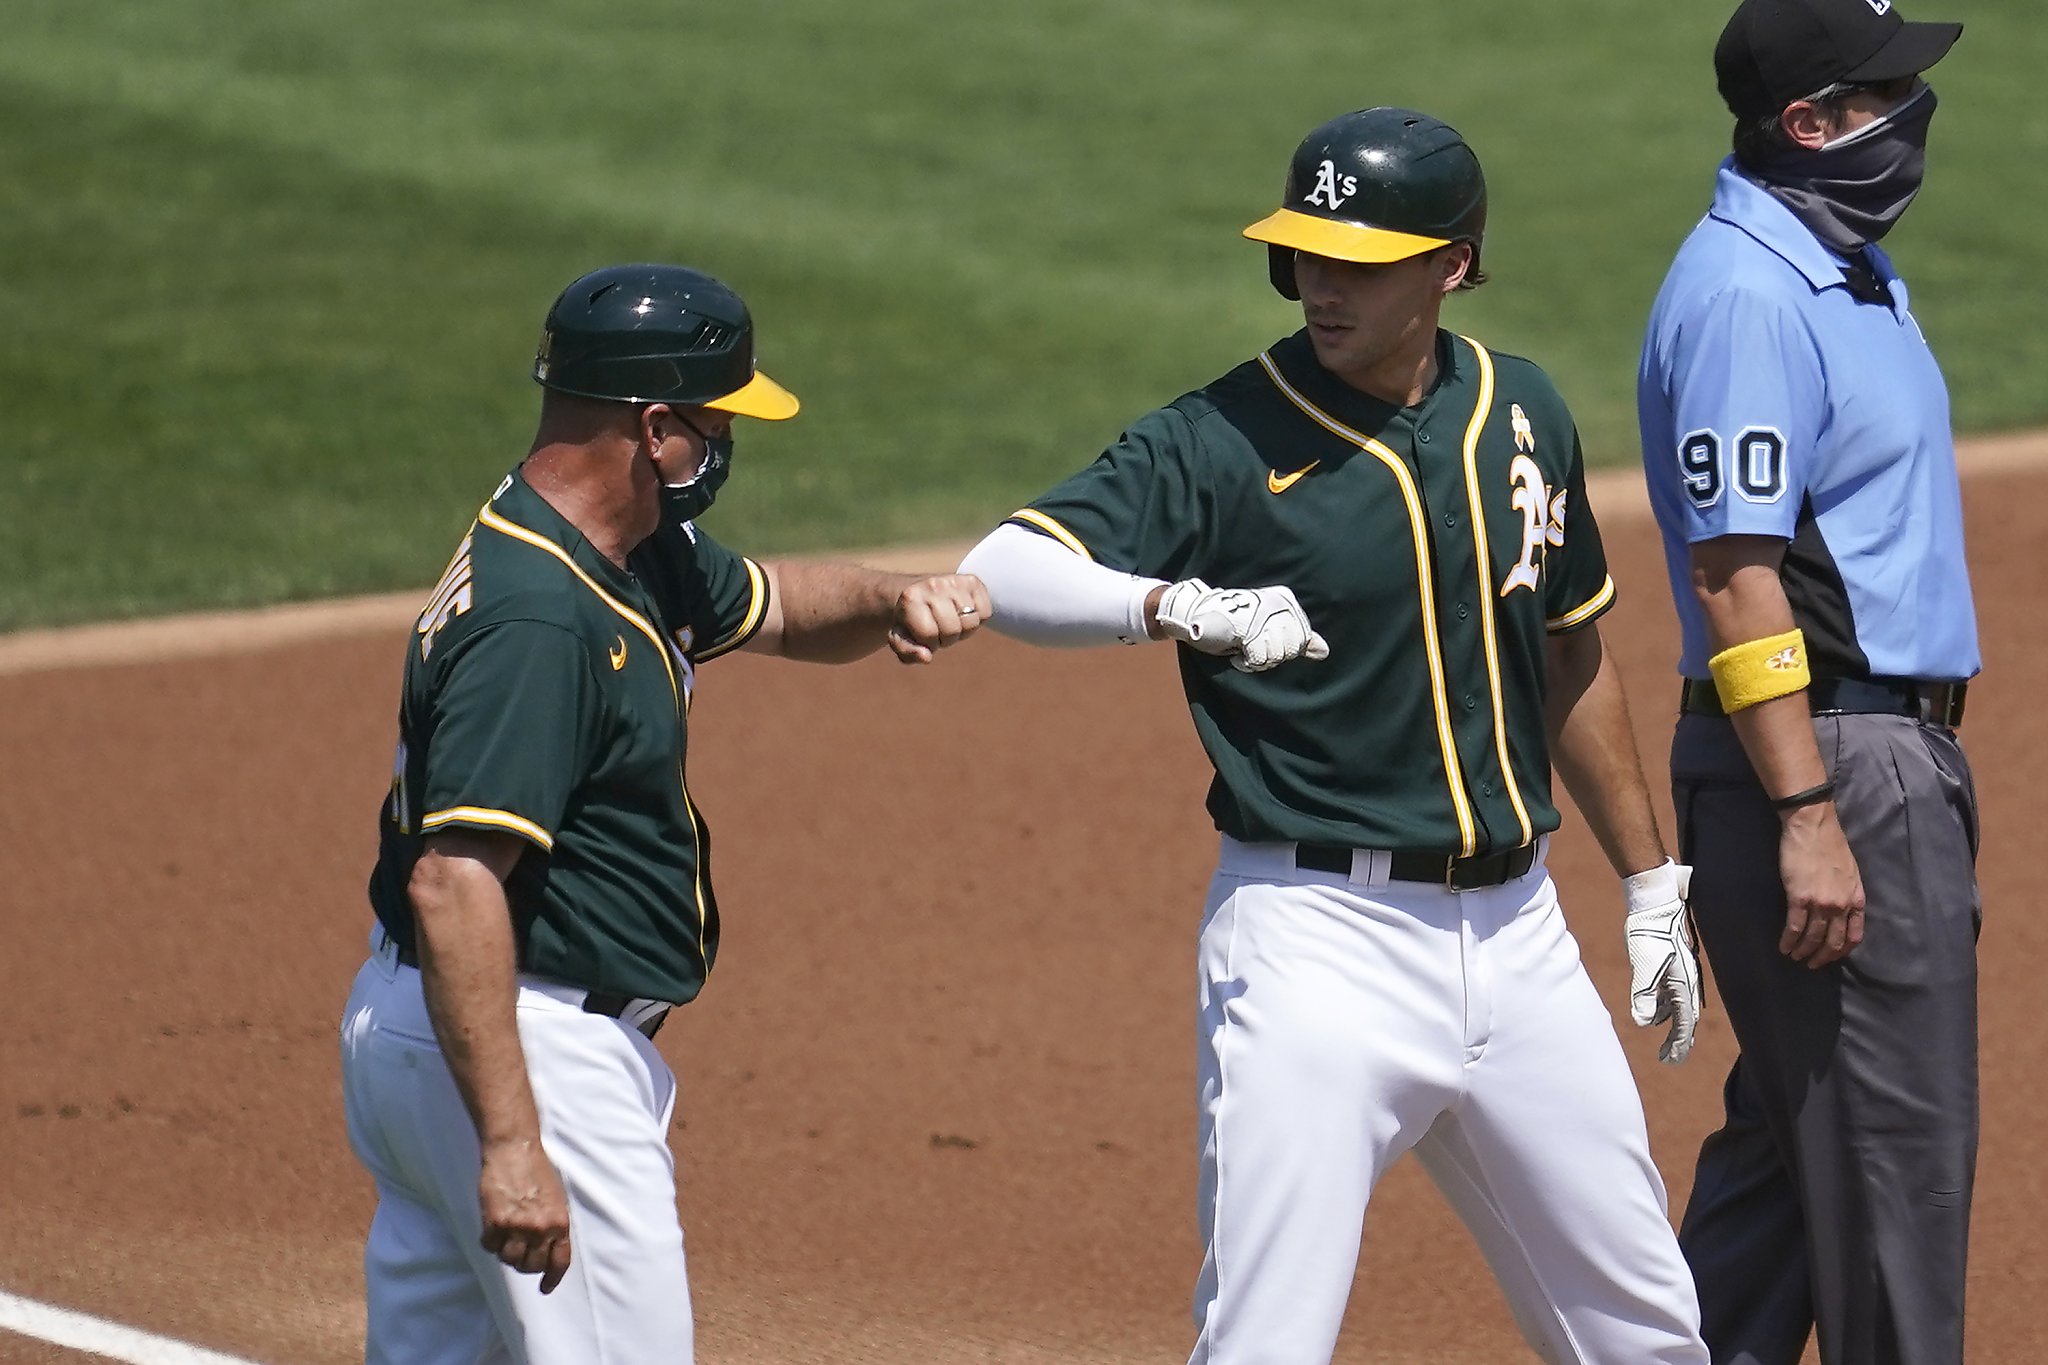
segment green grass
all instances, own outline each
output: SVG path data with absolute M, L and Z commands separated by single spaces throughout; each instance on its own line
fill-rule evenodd
M 764 365 L 807 401 L 797 423 L 743 426 L 738 474 L 709 523 L 726 540 L 762 552 L 967 535 L 1087 459 L 1137 414 L 1203 381 L 1296 325 L 1238 228 L 1271 207 L 1292 144 L 1322 117 L 1367 103 L 1410 103 L 1450 118 L 1482 153 L 1493 190 L 1488 289 L 1453 305 L 1451 323 L 1546 364 L 1572 401 L 1597 459 L 1633 459 L 1632 372 L 1642 318 L 1672 249 L 1702 209 L 1726 132 L 1707 61 L 1722 5 L 1625 0 L 1442 0 L 1431 6 L 1195 0 L 797 0 L 448 3 L 15 0 L 0 71 L 0 627 L 418 585 L 432 579 L 476 504 L 526 445 L 536 395 L 525 371 L 546 302 L 574 274 L 617 259 L 677 259 L 712 270 L 745 292 L 761 326 Z M 2047 251 L 2038 227 L 2048 115 L 2028 93 L 2048 51 L 2035 0 L 1955 0 L 1971 31 L 1944 67 L 1928 191 L 1893 239 L 1967 428 L 2025 425 L 2048 417 L 2048 335 L 2037 322 Z

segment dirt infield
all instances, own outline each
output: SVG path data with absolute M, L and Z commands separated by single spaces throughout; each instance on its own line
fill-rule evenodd
M 913 671 L 879 660 L 829 671 L 740 656 L 705 669 L 693 718 L 692 786 L 716 831 L 726 944 L 709 988 L 660 1037 L 683 1086 L 677 1146 L 705 1362 L 1166 1362 L 1184 1357 L 1195 1267 L 1192 994 L 1195 925 L 1214 843 L 1199 808 L 1206 775 L 1163 648 L 1038 654 L 996 639 Z M 368 632 L 267 639 L 223 657 L 0 667 L 0 898 L 7 934 L 0 1008 L 0 1288 L 281 1365 L 360 1360 L 359 1249 L 371 1196 L 342 1139 L 333 1029 L 370 922 L 361 893 L 387 770 L 403 627 L 376 618 Z M 2035 622 L 2048 593 L 2048 531 L 2028 468 L 1975 462 L 1966 493 L 1988 662 L 1965 727 L 1985 805 L 1984 1130 L 1973 1259 L 1972 1361 L 2033 1361 L 2043 1352 L 2038 1077 L 2048 1072 L 2034 971 L 2048 945 L 2028 876 L 2032 774 L 2048 753 Z M 1475 1251 L 1410 1162 L 1375 1199 L 1343 1360 L 1458 1364 L 1527 1359 Z M 1608 623 L 1633 686 L 1645 752 L 1661 770 L 1675 649 L 1652 535 L 1616 506 L 1607 531 L 1624 600 Z M 1718 1012 L 1685 1068 L 1657 1067 L 1654 1037 L 1623 1027 L 1676 1206 L 1731 1053 Z M 1595 978 L 1617 1008 L 1626 995 L 1616 888 L 1573 818 L 1553 861 Z M 0 1362 L 79 1359 L 0 1334 Z

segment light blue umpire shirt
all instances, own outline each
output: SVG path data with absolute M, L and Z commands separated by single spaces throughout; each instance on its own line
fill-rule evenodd
M 1960 498 L 1945 381 L 1909 305 L 1907 288 L 1879 247 L 1866 247 L 1868 263 L 1892 303 L 1858 302 L 1844 277 L 1844 263 L 1787 208 L 1736 169 L 1732 158 L 1720 166 L 1712 208 L 1681 247 L 1653 306 L 1638 375 L 1638 408 L 1646 482 L 1663 543 L 1683 639 L 1682 674 L 1707 680 L 1711 648 L 1691 580 L 1689 545 L 1734 533 L 1787 539 L 1783 579 L 1815 675 L 1964 681 L 1981 668 L 1974 611 L 1963 548 Z

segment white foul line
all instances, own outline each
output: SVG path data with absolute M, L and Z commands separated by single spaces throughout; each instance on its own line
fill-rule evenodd
M 256 1365 L 249 1361 L 155 1335 L 89 1315 L 22 1298 L 0 1291 L 0 1329 L 135 1365 Z

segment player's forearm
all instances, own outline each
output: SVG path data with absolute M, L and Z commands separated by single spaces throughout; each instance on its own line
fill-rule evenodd
M 992 628 L 1032 644 L 1059 647 L 1083 647 L 1163 638 L 1156 616 L 1166 585 L 1162 580 L 1129 575 L 1096 563 L 1048 537 L 1015 525 L 1002 525 L 971 550 L 960 566 L 962 572 L 978 575 L 986 585 L 995 611 Z
M 539 1121 L 516 1025 L 516 953 L 512 925 L 503 887 L 487 867 L 457 859 L 423 859 L 411 882 L 426 1006 L 445 1059 L 484 1148 L 540 1140 Z
M 820 663 L 847 663 L 873 653 L 885 643 L 903 589 L 920 580 L 918 575 L 892 573 L 847 563 L 810 563 L 778 561 L 766 567 L 773 576 L 780 608 L 780 636 L 776 652 L 787 658 Z
M 1547 647 L 1546 711 L 1553 766 L 1617 874 L 1625 877 L 1661 865 L 1667 857 L 1644 777 L 1619 672 L 1596 625 L 1551 638 Z

